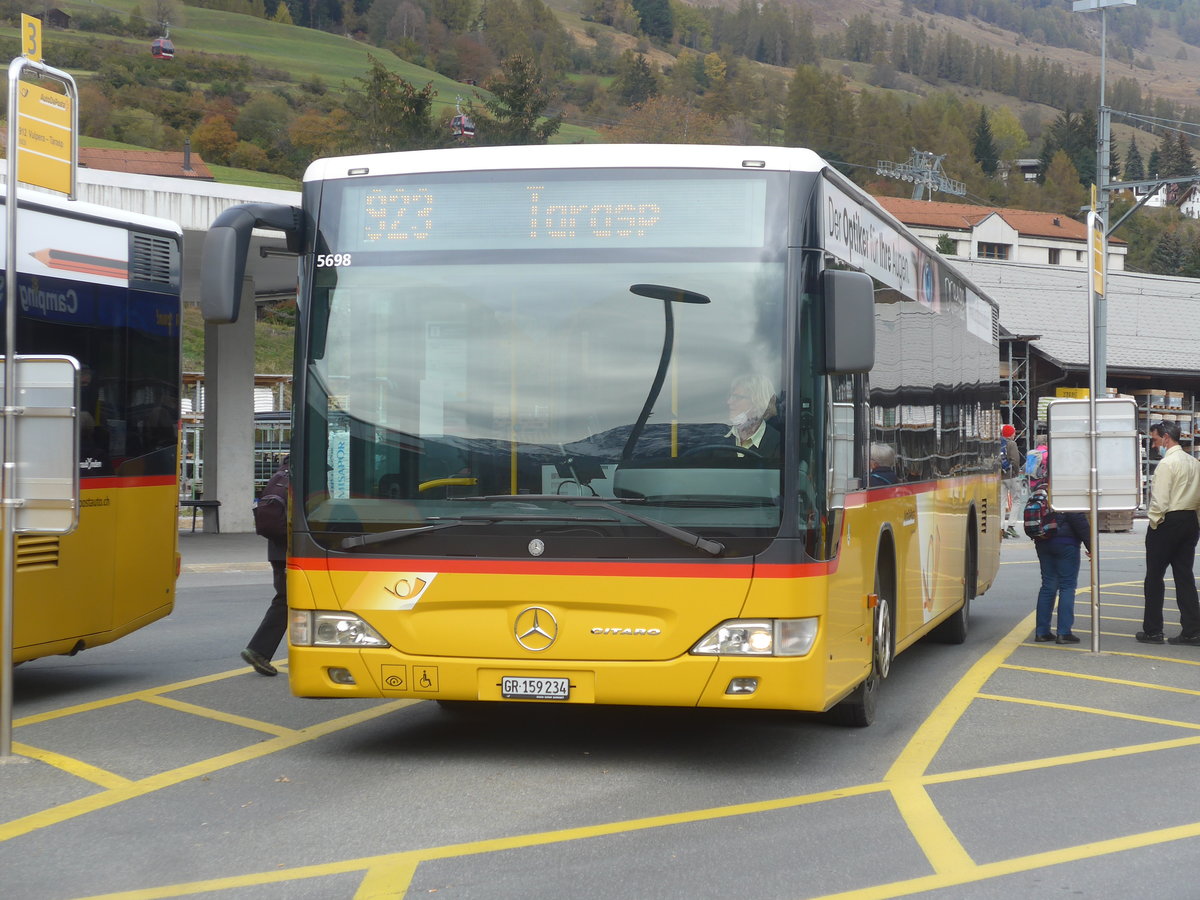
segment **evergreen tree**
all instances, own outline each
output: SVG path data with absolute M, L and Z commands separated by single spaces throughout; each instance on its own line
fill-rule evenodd
M 1095 182 L 1096 165 L 1094 140 L 1095 136 L 1095 115 L 1087 114 L 1077 116 L 1070 112 L 1062 112 L 1048 129 L 1044 138 L 1042 153 L 1039 162 L 1039 183 L 1046 183 L 1048 168 L 1059 149 L 1066 154 L 1077 174 L 1080 185 L 1089 186 Z
M 1200 278 L 1200 242 L 1193 241 L 1188 244 L 1180 269 L 1179 274 L 1185 277 L 1194 278 Z
M 1131 135 L 1123 172 L 1123 181 L 1145 181 L 1146 175 L 1144 163 L 1135 139 Z
M 1158 241 L 1150 261 L 1150 269 L 1153 274 L 1168 275 L 1178 275 L 1184 261 L 1184 251 L 1177 235 L 1172 231 L 1166 231 Z
M 1160 177 L 1160 170 L 1162 166 L 1158 147 L 1151 149 L 1147 162 L 1146 171 L 1146 175 L 1148 179 Z
M 476 123 L 476 139 L 479 144 L 500 145 L 523 144 L 543 144 L 558 131 L 562 123 L 561 115 L 540 121 L 552 97 L 545 88 L 543 76 L 529 57 L 519 54 L 501 61 L 499 74 L 490 79 L 486 85 L 493 97 L 482 100 L 486 112 L 477 110 L 473 104 L 468 104 L 469 111 Z
M 1179 170 L 1177 174 L 1181 176 L 1190 176 L 1196 174 L 1196 166 L 1194 157 L 1186 136 L 1184 132 L 1180 131 L 1177 135 L 1176 159 Z
M 985 175 L 991 177 L 995 175 L 998 167 L 998 155 L 985 108 L 981 105 L 979 116 L 972 134 L 974 159 L 980 166 Z
M 352 124 L 350 137 L 356 152 L 376 152 L 434 148 L 444 146 L 449 142 L 449 136 L 432 118 L 432 104 L 435 94 L 431 82 L 419 90 L 386 68 L 378 59 L 368 54 L 369 73 L 356 79 L 362 87 L 348 90 L 345 103 Z
M 1172 133 L 1166 133 L 1161 137 L 1158 149 L 1158 177 L 1171 178 L 1184 174 L 1188 174 L 1184 171 L 1186 164 L 1180 153 L 1180 145 Z
M 674 32 L 674 19 L 669 0 L 632 0 L 632 5 L 640 18 L 642 30 L 649 36 L 666 42 L 672 39 Z
M 618 63 L 616 76 L 613 83 L 613 89 L 622 104 L 626 106 L 638 105 L 657 95 L 659 91 L 658 80 L 645 55 L 627 49 L 622 55 Z

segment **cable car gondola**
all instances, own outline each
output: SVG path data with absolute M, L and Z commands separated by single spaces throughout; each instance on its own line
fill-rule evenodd
M 172 41 L 168 38 L 156 38 L 152 43 L 151 49 L 152 55 L 155 59 L 172 60 L 175 54 L 175 49 Z
M 456 101 L 456 113 L 451 119 L 450 124 L 452 135 L 455 139 L 472 138 L 475 136 L 475 125 L 472 119 L 461 111 L 461 96 Z
M 456 138 L 473 138 L 475 135 L 475 126 L 473 120 L 469 117 L 465 115 L 455 115 L 451 120 L 451 125 L 452 135 Z

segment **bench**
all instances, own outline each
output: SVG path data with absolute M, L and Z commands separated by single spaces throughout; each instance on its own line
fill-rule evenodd
M 179 506 L 185 509 L 190 507 L 192 511 L 192 526 L 191 530 L 194 534 L 196 526 L 196 517 L 199 510 L 204 509 L 207 516 L 210 509 L 212 514 L 216 533 L 219 533 L 219 510 L 221 502 L 218 500 L 190 499 L 180 499 Z

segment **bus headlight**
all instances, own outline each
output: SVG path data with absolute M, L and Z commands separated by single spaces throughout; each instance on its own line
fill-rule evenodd
M 327 646 L 388 647 L 388 642 L 363 619 L 352 613 L 330 611 L 292 610 L 289 639 L 293 646 Z
M 722 623 L 707 634 L 692 648 L 691 653 L 702 655 L 755 656 L 804 656 L 811 650 L 816 637 L 818 619 L 814 617 L 797 619 L 731 620 Z

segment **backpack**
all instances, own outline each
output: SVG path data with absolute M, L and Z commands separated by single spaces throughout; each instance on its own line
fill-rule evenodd
M 1048 500 L 1047 492 L 1043 489 L 1037 489 L 1031 493 L 1025 504 L 1023 516 L 1023 525 L 1026 535 L 1034 540 L 1045 540 L 1055 536 L 1058 531 L 1058 522 Z
M 1001 460 L 1001 470 L 1005 479 L 1011 475 L 1012 464 L 1008 451 L 1008 439 L 1002 437 L 1000 450 Z
M 1046 450 L 1042 446 L 1029 451 L 1026 457 L 1025 466 L 1025 475 L 1033 481 L 1043 481 L 1047 476 Z
M 285 461 L 276 471 L 268 481 L 253 509 L 253 514 L 256 533 L 275 543 L 283 545 L 287 543 L 287 532 L 288 518 L 287 514 L 289 477 L 288 466 Z

